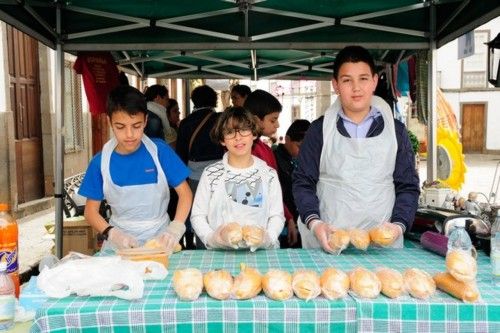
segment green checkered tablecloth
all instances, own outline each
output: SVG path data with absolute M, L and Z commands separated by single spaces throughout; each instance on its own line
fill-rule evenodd
M 471 332 L 500 332 L 500 288 L 493 286 L 490 259 L 481 252 L 478 257 L 478 271 L 477 282 L 483 301 L 473 304 L 468 304 L 454 298 L 438 290 L 432 298 L 426 301 L 415 299 L 407 296 L 394 300 L 381 296 L 373 300 L 360 299 L 354 298 L 357 305 L 356 315 L 358 332 Z M 363 255 L 357 257 L 359 263 L 369 268 L 375 268 L 383 265 L 400 271 L 414 267 L 422 269 L 433 275 L 438 272 L 445 270 L 445 262 L 443 257 L 427 252 L 414 243 L 406 242 L 404 250 L 381 251 L 371 251 L 365 260 Z
M 423 250 L 408 242 L 403 250 L 381 249 L 371 249 L 366 253 L 350 249 L 339 256 L 328 255 L 320 250 L 278 250 L 258 251 L 254 253 L 226 251 L 183 251 L 171 257 L 168 277 L 162 281 L 146 281 L 145 296 L 141 300 L 127 301 L 109 297 L 70 297 L 49 301 L 38 311 L 31 332 L 38 332 L 246 332 L 428 332 L 500 332 L 500 288 L 493 287 L 491 280 L 491 268 L 488 258 L 482 255 L 478 258 L 479 268 L 478 281 L 483 300 L 476 304 L 465 304 L 439 291 L 430 301 L 420 301 L 409 297 L 393 300 L 380 296 L 374 300 L 359 299 L 349 296 L 342 300 L 330 301 L 320 296 L 314 300 L 307 302 L 294 298 L 287 301 L 273 301 L 262 295 L 250 300 L 238 301 L 233 300 L 223 301 L 213 300 L 205 292 L 194 302 L 178 301 L 171 285 L 172 272 L 176 269 L 194 267 L 206 271 L 225 268 L 235 275 L 239 273 L 239 264 L 243 262 L 265 273 L 273 267 L 291 272 L 301 268 L 313 269 L 319 273 L 327 267 L 333 266 L 347 271 L 357 266 L 373 269 L 382 265 L 402 270 L 411 267 L 418 267 L 433 273 L 444 270 L 444 259 Z

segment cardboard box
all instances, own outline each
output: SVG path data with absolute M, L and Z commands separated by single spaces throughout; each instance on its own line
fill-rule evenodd
M 78 252 L 83 254 L 92 255 L 98 250 L 97 243 L 97 234 L 89 224 L 88 224 L 83 216 L 77 216 L 79 217 L 65 218 L 63 224 L 63 256 L 67 255 L 71 251 Z M 45 226 L 49 234 L 55 235 L 55 226 L 53 221 Z

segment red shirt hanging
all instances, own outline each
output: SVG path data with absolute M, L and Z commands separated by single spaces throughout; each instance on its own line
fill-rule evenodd
M 119 72 L 112 56 L 109 52 L 78 52 L 78 56 L 73 68 L 78 74 L 82 74 L 85 91 L 87 96 L 91 112 L 93 116 L 106 112 L 106 103 L 109 92 L 119 84 Z

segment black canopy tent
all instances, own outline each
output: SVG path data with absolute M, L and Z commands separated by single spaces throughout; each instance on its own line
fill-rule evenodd
M 357 44 L 368 48 L 380 63 L 395 63 L 418 50 L 431 50 L 429 93 L 428 179 L 432 180 L 436 174 L 436 117 L 434 113 L 435 91 L 435 50 L 444 44 L 500 15 L 500 2 L 496 0 L 388 0 L 380 1 L 364 0 L 356 1 L 334 0 L 221 0 L 203 1 L 193 0 L 179 1 L 89 0 L 53 1 L 31 0 L 0 0 L 0 19 L 56 50 L 56 75 L 61 78 L 56 93 L 55 187 L 56 207 L 56 246 L 59 257 L 62 251 L 63 130 L 62 121 L 64 76 L 63 71 L 63 52 L 92 51 L 112 51 L 117 63 L 134 71 L 141 77 L 173 77 L 177 78 L 224 77 L 261 79 L 290 78 L 331 79 L 331 65 L 337 51 L 348 44 Z

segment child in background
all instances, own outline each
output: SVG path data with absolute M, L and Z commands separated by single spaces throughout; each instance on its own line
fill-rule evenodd
M 292 190 L 292 175 L 297 166 L 297 159 L 302 141 L 310 125 L 310 121 L 303 119 L 297 119 L 291 124 L 286 133 L 284 143 L 280 143 L 274 151 L 278 167 L 278 174 L 282 190 L 284 203 L 290 210 L 293 216 L 293 220 L 287 222 L 287 225 L 280 237 L 280 244 L 281 248 L 300 248 L 301 244 L 300 235 L 297 229 L 298 212 L 294 200 Z
M 201 177 L 196 193 L 191 214 L 192 225 L 197 235 L 209 249 L 224 248 L 236 248 L 229 242 L 224 234 L 229 223 L 236 222 L 242 225 L 257 225 L 263 228 L 265 232 L 262 243 L 257 248 L 275 248 L 279 247 L 278 238 L 282 230 L 284 221 L 281 189 L 276 171 L 260 159 L 252 155 L 252 147 L 258 133 L 254 120 L 251 114 L 241 107 L 231 107 L 220 116 L 211 134 L 213 141 L 218 142 L 227 149 L 222 160 L 206 167 Z
M 279 115 L 282 110 L 282 105 L 274 96 L 267 92 L 262 90 L 256 90 L 250 94 L 245 101 L 244 107 L 252 113 L 257 124 L 259 135 L 257 136 L 263 135 L 270 138 L 276 135 L 277 130 L 279 127 Z M 265 161 L 268 165 L 278 171 L 277 163 L 272 148 L 260 139 L 257 139 L 252 150 L 252 154 L 257 157 Z M 284 203 L 284 213 L 287 223 L 293 223 L 293 216 L 288 207 Z

